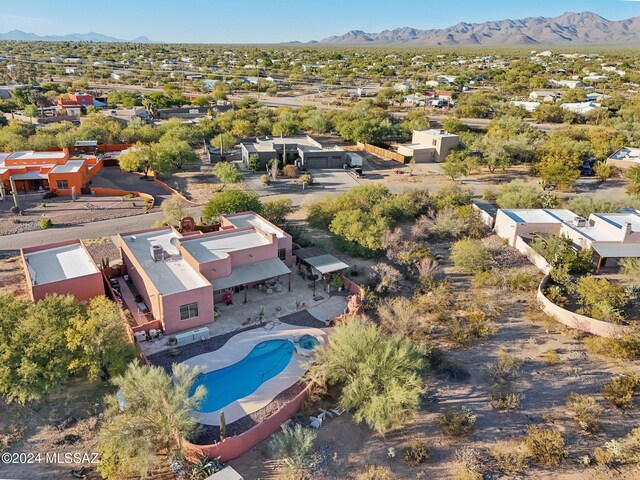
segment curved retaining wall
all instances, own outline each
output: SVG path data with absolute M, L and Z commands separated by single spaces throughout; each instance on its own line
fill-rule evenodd
M 608 338 L 614 338 L 622 336 L 632 331 L 631 327 L 619 325 L 596 319 L 570 311 L 559 306 L 552 302 L 544 295 L 543 290 L 549 279 L 549 275 L 545 275 L 538 288 L 537 295 L 537 300 L 540 307 L 546 314 L 568 327 L 572 328 L 595 335 Z
M 207 455 L 211 458 L 220 457 L 220 461 L 225 462 L 236 458 L 252 448 L 266 440 L 272 435 L 280 430 L 280 426 L 285 422 L 293 417 L 299 410 L 309 390 L 305 388 L 302 392 L 290 400 L 265 420 L 256 425 L 242 434 L 230 437 L 220 442 L 209 445 L 195 445 L 185 440 L 183 444 L 183 450 L 186 458 L 194 459 L 198 455 Z

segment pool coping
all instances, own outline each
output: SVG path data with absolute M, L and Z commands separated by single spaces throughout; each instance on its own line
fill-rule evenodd
M 276 323 L 242 332 L 232 337 L 220 348 L 212 352 L 202 354 L 186 359 L 183 363 L 192 368 L 199 368 L 203 374 L 223 368 L 237 363 L 246 357 L 256 345 L 265 341 L 277 339 L 292 340 L 297 347 L 291 360 L 285 369 L 277 375 L 264 383 L 250 395 L 234 401 L 224 407 L 213 412 L 200 412 L 194 411 L 194 416 L 199 423 L 206 425 L 220 426 L 220 413 L 224 411 L 225 423 L 230 424 L 256 412 L 266 407 L 281 393 L 296 384 L 306 371 L 305 365 L 309 360 L 309 356 L 301 354 L 295 340 L 303 335 L 308 334 L 315 336 L 322 344 L 326 343 L 327 335 L 323 330 L 311 327 L 303 327 L 282 323 Z

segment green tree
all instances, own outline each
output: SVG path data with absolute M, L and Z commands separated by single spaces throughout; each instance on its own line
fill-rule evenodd
M 164 221 L 169 224 L 180 221 L 185 217 L 190 216 L 190 212 L 185 206 L 183 200 L 176 196 L 171 196 L 170 198 L 162 202 L 162 210 L 164 214 Z
M 625 171 L 625 176 L 629 181 L 629 182 L 626 188 L 627 194 L 635 196 L 640 195 L 640 166 L 633 166 Z
M 453 117 L 449 117 L 442 121 L 442 128 L 448 132 L 454 134 L 458 134 L 470 131 L 469 127 L 457 118 Z
M 30 104 L 24 107 L 24 114 L 29 117 L 33 118 L 39 116 L 39 111 L 37 106 L 33 104 Z
M 215 175 L 225 184 L 240 183 L 244 178 L 242 172 L 236 168 L 233 164 L 225 162 L 220 162 L 215 165 L 214 170 Z
M 258 213 L 262 213 L 262 205 L 257 195 L 251 192 L 246 192 L 236 189 L 229 189 L 218 193 L 207 202 L 203 208 L 202 214 L 205 221 L 218 221 L 221 214 L 227 214 L 251 211 Z
M 147 145 L 139 143 L 130 148 L 128 152 L 121 154 L 118 158 L 119 164 L 122 169 L 131 172 L 142 171 L 146 178 L 150 170 L 160 173 L 167 171 L 168 167 L 162 160 L 157 145 Z
M 237 138 L 232 135 L 233 134 L 227 133 L 223 133 L 213 138 L 211 143 L 217 148 L 222 149 L 222 153 L 227 150 L 233 148 L 238 142 Z
M 442 164 L 443 173 L 454 181 L 459 178 L 468 175 L 470 171 L 470 164 L 471 156 L 468 150 L 455 150 L 450 153 Z
M 540 193 L 532 186 L 521 180 L 514 180 L 502 187 L 499 194 L 496 199 L 496 203 L 500 209 L 533 209 L 542 207 L 542 199 Z
M 135 350 L 129 341 L 124 330 L 120 307 L 105 296 L 92 299 L 85 314 L 79 315 L 71 319 L 66 333 L 67 337 L 67 347 L 75 355 L 69 366 L 70 371 L 76 373 L 84 370 L 91 381 L 99 378 L 108 379 L 114 374 L 119 374 L 123 372 L 129 362 L 135 358 Z
M 263 203 L 262 215 L 271 222 L 278 225 L 284 223 L 286 216 L 294 211 L 291 199 L 287 198 L 279 198 L 281 199 L 268 200 Z
M 158 156 L 157 160 L 156 171 L 159 167 L 159 173 L 164 173 L 171 167 L 178 169 L 182 169 L 184 165 L 198 162 L 199 158 L 193 149 L 187 141 L 176 141 L 164 140 L 152 147 L 156 150 Z
M 338 325 L 331 336 L 331 342 L 318 348 L 307 375 L 310 381 L 317 382 L 326 387 L 336 386 L 340 389 L 339 402 L 341 408 L 352 411 L 357 422 L 364 422 L 376 431 L 383 433 L 400 426 L 408 420 L 410 415 L 419 408 L 419 398 L 423 388 L 421 374 L 425 367 L 424 352 L 406 339 L 384 333 L 376 325 L 357 318 L 352 318 Z
M 572 188 L 574 182 L 579 178 L 580 174 L 579 168 L 582 164 L 582 160 L 579 153 L 564 145 L 552 144 L 545 147 L 541 153 L 540 160 L 538 166 L 539 175 L 546 185 L 563 189 L 568 189 Z
M 337 247 L 358 256 L 371 257 L 376 255 L 383 251 L 382 239 L 385 231 L 389 228 L 389 222 L 387 218 L 375 215 L 370 212 L 352 209 L 339 211 L 334 217 L 329 227 L 329 231 L 334 235 L 334 242 Z
M 170 458 L 182 458 L 182 446 L 184 437 L 194 432 L 198 425 L 193 415 L 193 410 L 202 400 L 207 393 L 202 386 L 191 392 L 197 371 L 191 370 L 184 364 L 174 364 L 171 377 L 163 368 L 156 366 L 141 366 L 132 362 L 124 374 L 113 378 L 112 383 L 119 388 L 123 405 L 115 394 L 107 397 L 104 422 L 98 434 L 98 450 L 101 455 L 98 471 L 104 478 L 118 480 L 124 478 L 146 478 L 153 471 L 167 472 Z

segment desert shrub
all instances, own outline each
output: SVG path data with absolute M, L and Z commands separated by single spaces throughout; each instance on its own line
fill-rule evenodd
M 238 183 L 242 181 L 244 177 L 241 171 L 236 168 L 233 164 L 225 162 L 220 162 L 215 165 L 214 169 L 214 173 L 222 182 L 227 184 L 232 183 Z
M 604 409 L 597 403 L 595 398 L 591 396 L 581 395 L 573 392 L 568 395 L 565 405 L 568 411 L 570 411 L 579 427 L 583 430 L 590 433 L 597 433 L 600 429 L 600 416 Z
M 565 443 L 562 433 L 557 428 L 537 425 L 529 425 L 527 429 L 527 434 L 525 438 L 525 444 L 533 460 L 538 463 L 543 465 L 550 466 L 558 465 L 567 454 Z
M 586 314 L 597 319 L 609 321 L 616 323 L 622 323 L 626 315 L 629 302 L 629 296 L 625 289 L 622 285 L 614 283 L 603 277 L 586 276 L 578 279 L 574 288 L 581 304 Z
M 512 291 L 528 291 L 536 289 L 538 285 L 538 276 L 534 274 L 516 268 L 506 271 L 504 277 L 504 281 L 507 288 Z
M 292 178 L 295 178 L 298 174 L 298 170 L 296 166 L 291 164 L 290 164 L 283 166 L 283 172 L 284 176 Z
M 494 189 L 490 187 L 486 187 L 483 191 L 482 198 L 484 200 L 491 203 L 495 203 L 498 194 L 497 193 Z
M 435 211 L 439 211 L 446 207 L 456 207 L 470 204 L 472 197 L 472 191 L 467 189 L 463 189 L 457 186 L 452 187 L 446 187 L 430 197 L 432 207 Z
M 423 343 L 429 336 L 430 326 L 426 318 L 420 313 L 416 304 L 409 299 L 402 297 L 395 297 L 388 299 L 382 300 L 377 309 L 381 329 L 390 335 L 397 335 L 403 338 L 409 339 L 418 343 Z
M 640 279 L 640 258 L 624 258 L 619 260 L 619 264 L 621 272 L 632 277 L 637 280 Z
M 287 215 L 293 212 L 293 205 L 290 198 L 278 198 L 280 199 L 268 200 L 263 203 L 262 215 L 269 221 L 278 225 L 282 224 L 285 220 Z
M 408 240 L 402 240 L 400 241 L 392 242 L 387 249 L 387 258 L 400 264 L 407 267 L 416 265 L 424 259 L 433 259 L 433 255 L 428 247 L 421 243 Z
M 286 469 L 296 473 L 300 473 L 306 471 L 311 464 L 311 453 L 316 435 L 315 431 L 298 424 L 294 427 L 288 427 L 284 429 L 269 441 L 269 447 L 272 453 L 273 457 L 283 464 Z
M 634 397 L 640 388 L 640 378 L 638 375 L 630 373 L 626 373 L 613 379 L 605 384 L 601 391 L 602 396 L 616 407 L 622 409 L 629 409 L 633 407 L 634 403 Z
M 543 357 L 544 362 L 548 365 L 556 365 L 560 363 L 561 363 L 561 358 L 559 354 L 553 349 L 548 349 L 548 350 L 544 352 Z
M 617 202 L 613 202 L 602 198 L 582 196 L 577 196 L 566 202 L 566 208 L 584 218 L 588 218 L 593 213 L 612 213 L 616 212 L 621 208 L 621 204 Z
M 470 239 L 463 239 L 454 243 L 451 248 L 451 257 L 457 269 L 465 273 L 475 273 L 475 272 L 488 269 L 492 261 L 492 257 L 489 249 L 481 241 Z
M 406 463 L 412 466 L 417 466 L 429 460 L 431 453 L 425 442 L 421 440 L 415 440 L 404 450 L 403 457 Z
M 47 218 L 41 218 L 38 222 L 39 227 L 42 229 L 47 229 L 51 227 L 52 226 L 52 222 L 51 219 Z
M 546 289 L 544 293 L 548 300 L 559 306 L 565 306 L 568 300 L 564 293 L 563 288 L 559 285 L 549 285 Z
M 592 272 L 593 268 L 592 252 L 588 250 L 582 250 L 577 252 L 573 247 L 573 243 L 571 239 L 565 236 L 549 235 L 536 237 L 531 243 L 531 248 L 543 257 L 548 263 L 554 267 L 566 267 L 568 273 L 579 274 Z
M 454 480 L 482 480 L 484 476 L 482 472 L 483 468 L 486 463 L 485 459 L 481 458 L 479 451 L 468 446 L 466 446 L 456 450 L 455 455 L 458 467 Z
M 390 470 L 386 467 L 380 466 L 370 466 L 366 471 L 360 472 L 356 474 L 356 480 L 393 480 L 392 474 Z
M 585 347 L 589 353 L 606 356 L 611 358 L 624 359 L 634 359 L 640 357 L 640 336 L 636 333 L 630 333 L 616 339 L 594 336 L 585 338 L 584 343 Z
M 529 458 L 529 452 L 523 443 L 504 441 L 500 441 L 491 446 L 490 451 L 501 471 L 506 475 L 516 475 L 522 472 L 526 469 Z
M 611 466 L 617 464 L 636 464 L 640 463 L 640 428 L 635 428 L 622 439 L 613 439 L 605 443 L 604 447 L 597 447 L 594 452 L 594 457 L 595 461 L 598 465 Z
M 492 383 L 496 383 L 505 382 L 514 378 L 517 374 L 522 364 L 520 360 L 513 355 L 511 355 L 504 347 L 499 349 L 496 363 L 492 364 L 489 369 L 489 373 L 491 378 Z
M 438 424 L 443 433 L 448 436 L 455 437 L 463 437 L 468 435 L 474 431 L 477 416 L 471 409 L 464 407 L 450 407 L 444 410 L 438 419 Z
M 487 314 L 480 310 L 476 309 L 465 313 L 465 318 L 452 320 L 449 324 L 447 331 L 447 339 L 455 345 L 462 346 L 467 346 L 473 343 L 474 340 L 487 338 L 496 333 L 496 326 L 487 318 Z
M 603 182 L 610 178 L 613 174 L 615 170 L 613 166 L 608 164 L 603 161 L 596 163 L 594 167 L 595 176 L 597 180 Z
M 371 279 L 375 285 L 374 291 L 377 293 L 392 292 L 399 290 L 401 281 L 403 277 L 399 270 L 392 266 L 386 263 L 380 262 L 372 266 L 370 276 Z
M 260 180 L 261 184 L 265 185 L 269 185 L 271 182 L 271 178 L 269 175 L 265 174 L 264 174 L 260 176 Z
M 541 196 L 533 186 L 527 184 L 521 180 L 514 180 L 508 184 L 504 185 L 496 198 L 496 202 L 499 208 L 506 209 L 535 208 L 542 208 L 542 203 Z
M 596 447 L 594 451 L 594 460 L 597 465 L 604 466 L 610 466 L 615 460 L 615 456 L 611 451 L 606 448 Z
M 475 288 L 482 288 L 501 287 L 503 283 L 501 278 L 495 268 L 490 270 L 482 270 L 475 272 L 472 281 L 472 286 Z
M 495 383 L 497 384 L 492 385 L 490 397 L 492 407 L 497 410 L 515 410 L 519 408 L 523 398 L 522 394 L 514 390 L 510 383 L 502 384 Z
M 297 181 L 300 184 L 305 184 L 309 185 L 313 184 L 313 179 L 312 175 L 308 174 L 303 174 L 302 176 L 301 174 Z

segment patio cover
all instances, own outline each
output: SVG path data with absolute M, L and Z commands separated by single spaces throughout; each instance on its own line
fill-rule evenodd
M 20 174 L 15 174 L 11 177 L 15 180 L 45 180 L 47 179 L 47 175 L 36 172 L 26 172 L 28 173 Z
M 292 273 L 291 271 L 280 259 L 273 259 L 269 260 L 235 267 L 233 267 L 232 272 L 229 276 L 217 279 L 211 280 L 214 292 L 216 291 L 266 280 L 283 275 Z
M 593 243 L 593 249 L 601 258 L 640 258 L 640 244 L 605 243 Z
M 350 266 L 333 256 L 328 254 L 323 255 L 309 258 L 303 260 L 310 265 L 315 269 L 322 274 L 327 274 L 346 269 Z

